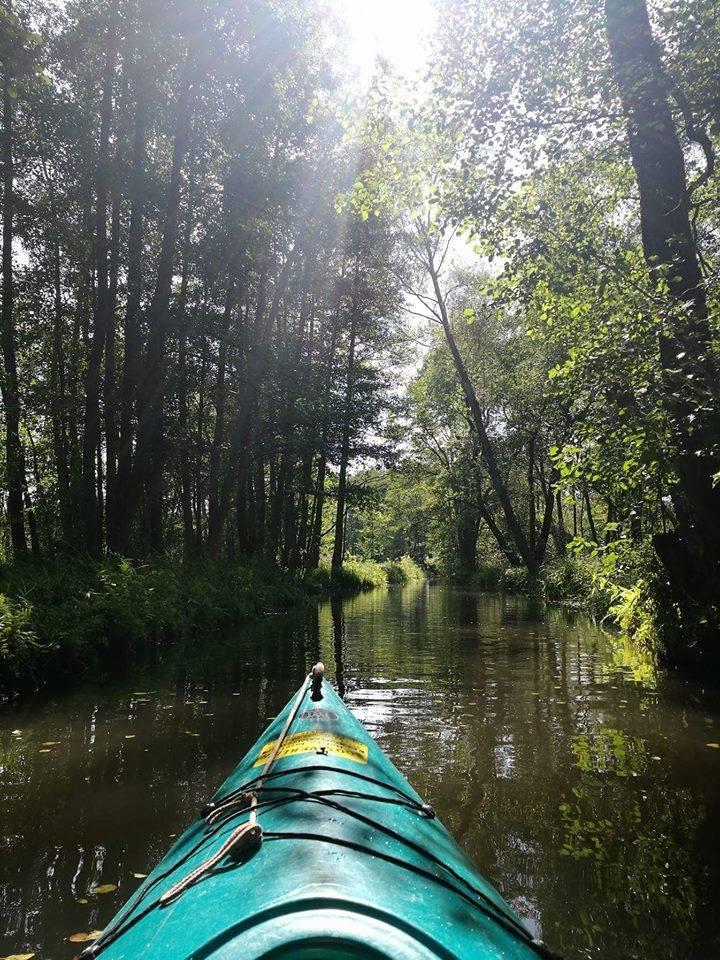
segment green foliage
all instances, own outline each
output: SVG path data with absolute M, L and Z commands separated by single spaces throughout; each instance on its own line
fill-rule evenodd
M 605 614 L 607 606 L 606 600 L 594 578 L 594 564 L 589 557 L 579 554 L 567 554 L 551 561 L 544 567 L 541 574 L 544 592 L 546 600 L 566 602 L 577 605 L 596 613 Z
M 14 600 L 0 593 L 0 697 L 5 692 L 4 688 L 12 690 L 22 683 L 25 677 L 32 677 L 34 673 L 35 659 L 42 649 L 31 623 L 31 609 L 21 600 Z
M 389 581 L 385 570 L 381 564 L 372 560 L 363 559 L 351 555 L 345 561 L 341 568 L 333 570 L 328 562 L 321 563 L 318 568 L 307 573 L 303 582 L 310 592 L 316 594 L 328 592 L 343 593 L 364 592 L 386 586 Z
M 631 587 L 621 587 L 617 589 L 615 598 L 609 609 L 610 614 L 622 630 L 639 650 L 647 652 L 652 656 L 656 656 L 661 646 L 658 628 L 658 615 L 655 601 L 648 591 L 646 581 L 640 580 Z
M 39 565 L 21 564 L 0 568 L 0 691 L 1 697 L 98 671 L 103 672 L 148 648 L 184 637 L 201 637 L 205 632 L 227 630 L 242 621 L 298 603 L 311 596 L 312 589 L 295 576 L 281 570 L 258 565 L 200 564 L 181 567 L 164 562 L 136 565 L 124 560 L 101 563 L 78 560 Z
M 383 562 L 382 566 L 385 571 L 388 583 L 405 585 L 404 584 L 425 579 L 425 574 L 422 568 L 407 554 L 395 560 Z
M 343 590 L 355 590 L 366 591 L 386 586 L 388 582 L 388 576 L 383 566 L 373 560 L 364 560 L 358 557 L 350 556 L 339 571 L 334 571 L 332 577 L 333 585 Z

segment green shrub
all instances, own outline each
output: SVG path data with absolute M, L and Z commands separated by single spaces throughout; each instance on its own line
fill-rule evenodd
M 496 590 L 502 585 L 504 576 L 504 569 L 498 564 L 485 563 L 480 565 L 477 570 L 473 572 L 469 579 L 469 585 L 473 586 L 481 590 Z
M 332 587 L 344 590 L 367 591 L 387 585 L 388 581 L 387 573 L 379 563 L 371 560 L 365 560 L 355 557 L 349 557 L 344 563 L 342 568 L 332 572 Z
M 39 652 L 42 652 L 42 646 L 39 642 L 31 624 L 31 609 L 21 601 L 14 601 L 0 593 L 0 695 L 6 695 L 13 692 L 17 689 L 32 685 L 35 663 Z
M 556 558 L 542 568 L 541 577 L 545 598 L 551 601 L 571 603 L 588 608 L 595 612 L 603 614 L 607 611 L 608 598 L 595 579 L 595 564 L 590 556 L 583 554 L 569 554 L 563 557 Z
M 654 602 L 647 591 L 645 582 L 641 580 L 632 587 L 617 587 L 614 599 L 609 609 L 609 614 L 637 648 L 655 656 L 660 648 L 660 640 L 657 628 L 657 616 Z
M 150 646 L 196 634 L 226 629 L 271 610 L 285 609 L 310 595 L 299 577 L 282 570 L 253 565 L 201 563 L 185 566 L 165 562 L 134 564 L 126 560 L 95 562 L 86 559 L 40 564 L 18 564 L 0 567 L 0 697 L 89 673 L 102 672 Z
M 503 588 L 509 592 L 516 593 L 531 593 L 531 586 L 528 572 L 525 567 L 507 567 L 503 573 L 502 582 Z
M 386 561 L 381 565 L 385 572 L 387 577 L 387 582 L 391 584 L 404 584 L 425 579 L 425 574 L 422 568 L 407 554 L 395 560 Z

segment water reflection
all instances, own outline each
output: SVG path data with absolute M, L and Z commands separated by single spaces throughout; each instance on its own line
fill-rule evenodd
M 583 618 L 560 610 L 536 611 L 520 600 L 416 583 L 407 588 L 330 602 L 290 617 L 276 617 L 231 639 L 168 654 L 163 662 L 115 685 L 100 683 L 52 700 L 28 704 L 0 716 L 0 956 L 25 951 L 62 960 L 78 953 L 65 939 L 71 932 L 102 927 L 160 856 L 273 715 L 280 710 L 312 661 L 322 658 L 355 712 L 530 925 L 569 957 L 675 960 L 720 956 L 713 911 L 720 874 L 720 752 L 705 745 L 720 740 L 720 708 L 717 695 L 654 673 L 633 652 Z M 119 888 L 101 895 L 94 888 L 109 883 Z

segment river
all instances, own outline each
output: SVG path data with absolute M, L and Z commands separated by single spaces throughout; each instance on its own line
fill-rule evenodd
M 527 601 L 433 584 L 417 584 L 334 602 L 248 626 L 235 636 L 168 649 L 156 663 L 140 665 L 118 679 L 86 678 L 72 692 L 30 700 L 0 712 L 0 955 L 35 951 L 38 960 L 71 960 L 80 950 L 66 938 L 74 932 L 103 927 L 161 856 L 297 687 L 311 662 L 320 657 L 354 712 L 533 931 L 568 958 L 703 960 L 720 956 L 720 926 L 717 915 L 720 876 L 720 696 L 716 691 L 654 671 L 611 633 L 564 609 L 539 610 Z

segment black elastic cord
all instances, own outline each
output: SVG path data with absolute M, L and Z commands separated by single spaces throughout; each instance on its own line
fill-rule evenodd
M 308 765 L 295 766 L 272 771 L 263 778 L 259 775 L 247 781 L 239 787 L 235 788 L 227 794 L 214 802 L 219 805 L 230 799 L 252 790 L 255 783 L 262 779 L 266 782 L 271 779 L 298 773 L 302 773 L 314 771 L 322 771 L 345 775 L 380 787 L 396 794 L 410 803 L 417 804 L 418 800 L 391 784 L 354 770 L 345 769 L 323 764 L 306 764 Z
M 256 809 L 272 810 L 296 801 L 315 801 L 360 821 L 398 841 L 450 874 L 454 883 L 427 870 L 390 855 L 348 840 L 301 832 L 265 831 L 263 836 L 272 839 L 290 838 L 323 840 L 378 857 L 440 884 L 453 892 L 518 938 L 544 960 L 562 960 L 540 942 L 533 939 L 525 927 L 457 872 L 429 851 L 400 834 L 364 815 L 330 799 L 333 795 L 384 803 L 392 803 L 422 813 L 425 806 L 409 795 L 387 783 L 365 775 L 322 765 L 309 765 L 270 773 L 265 779 L 296 772 L 324 769 L 337 773 L 341 772 L 392 791 L 399 799 L 334 788 L 318 791 L 307 791 L 295 786 L 261 787 L 262 793 L 277 793 L 282 795 L 274 798 L 258 799 Z M 213 823 L 200 840 L 170 868 L 157 876 L 136 901 L 126 910 L 125 917 L 115 928 L 111 927 L 101 939 L 86 951 L 86 955 L 95 955 L 150 913 L 161 902 L 157 898 L 134 916 L 129 915 L 138 908 L 154 888 L 213 840 L 226 825 L 247 811 L 247 807 L 233 810 L 231 800 L 247 791 L 250 785 L 261 778 L 258 777 L 224 796 L 215 809 L 220 811 L 227 805 L 226 814 Z M 469 893 L 458 887 L 457 883 L 463 885 Z

